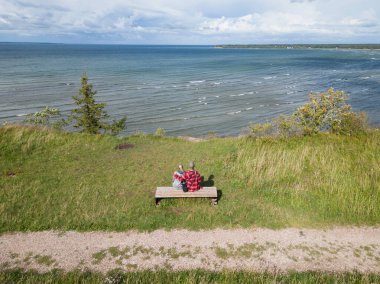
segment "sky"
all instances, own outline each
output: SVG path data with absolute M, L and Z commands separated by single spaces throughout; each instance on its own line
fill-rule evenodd
M 23 42 L 88 43 L 115 44 L 228 44 L 313 43 L 380 43 L 380 0 L 94 0 L 88 1 L 66 0 L 0 0 L 0 41 Z

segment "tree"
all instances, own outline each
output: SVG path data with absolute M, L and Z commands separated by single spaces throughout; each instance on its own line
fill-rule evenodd
M 112 124 L 107 123 L 106 119 L 109 117 L 107 113 L 104 109 L 106 105 L 105 103 L 96 103 L 94 96 L 96 95 L 96 91 L 93 90 L 93 86 L 88 82 L 88 78 L 86 74 L 83 74 L 81 78 L 81 87 L 77 96 L 72 96 L 78 108 L 73 109 L 71 115 L 71 119 L 75 121 L 74 127 L 81 129 L 81 133 L 82 132 L 93 134 L 99 134 L 102 130 L 104 134 L 109 132 L 113 135 L 117 135 L 118 133 L 126 128 L 126 116 L 119 120 L 114 120 Z

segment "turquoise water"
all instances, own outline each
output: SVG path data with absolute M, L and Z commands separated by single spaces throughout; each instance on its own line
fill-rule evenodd
M 221 135 L 237 135 L 243 132 L 250 122 L 265 122 L 281 114 L 290 114 L 307 100 L 307 95 L 311 90 L 316 92 L 326 90 L 330 86 L 350 93 L 350 102 L 356 111 L 367 111 L 372 124 L 380 124 L 380 51 L 358 50 L 286 49 L 222 49 L 209 46 L 139 46 L 117 45 L 83 45 L 0 43 L 0 123 L 6 121 L 20 121 L 24 119 L 25 114 L 36 111 L 47 105 L 57 107 L 67 114 L 73 106 L 72 96 L 77 93 L 81 74 L 86 71 L 97 92 L 98 101 L 107 102 L 107 110 L 112 117 L 128 116 L 127 133 L 139 131 L 152 132 L 159 127 L 164 128 L 169 135 L 186 135 L 197 136 L 206 134 L 211 131 Z

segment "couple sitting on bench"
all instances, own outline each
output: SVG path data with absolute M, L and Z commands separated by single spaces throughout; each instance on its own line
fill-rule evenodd
M 189 191 L 190 192 L 196 191 L 200 189 L 201 187 L 201 177 L 198 171 L 195 170 L 195 163 L 194 161 L 190 161 L 189 166 L 190 169 L 186 171 L 183 170 L 183 165 L 181 164 L 179 165 L 179 169 L 173 173 L 173 188 L 179 189 L 184 191 L 185 192 Z

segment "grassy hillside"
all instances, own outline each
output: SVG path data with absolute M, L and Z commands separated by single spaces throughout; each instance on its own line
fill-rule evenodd
M 218 227 L 246 227 L 259 226 L 275 228 L 294 226 L 313 227 L 323 227 L 333 225 L 369 225 L 380 224 L 380 132 L 376 131 L 357 137 L 346 137 L 325 134 L 313 137 L 297 137 L 285 139 L 221 138 L 198 143 L 189 142 L 174 138 L 163 138 L 148 136 L 121 138 L 61 132 L 21 126 L 5 126 L 0 128 L 0 232 L 30 230 L 34 231 L 51 229 L 66 230 L 114 230 L 172 228 L 206 229 Z M 186 164 L 191 159 L 196 160 L 201 173 L 209 183 L 214 183 L 222 193 L 218 207 L 211 207 L 207 200 L 164 200 L 159 208 L 155 208 L 153 198 L 155 186 L 170 185 L 172 173 L 180 161 Z M 122 150 L 114 148 L 121 143 L 134 144 L 133 148 Z

